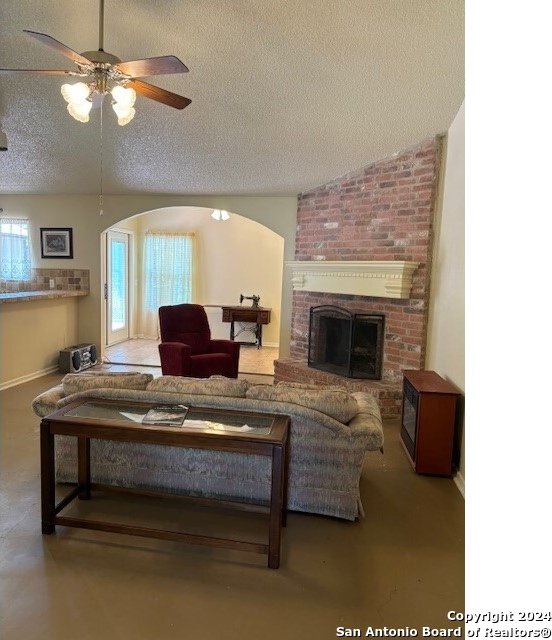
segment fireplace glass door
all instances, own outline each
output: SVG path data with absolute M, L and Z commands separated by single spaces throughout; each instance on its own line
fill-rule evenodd
M 336 306 L 323 305 L 311 308 L 310 315 L 308 366 L 338 375 L 355 378 L 381 379 L 384 336 L 384 315 L 374 314 L 354 313 Z

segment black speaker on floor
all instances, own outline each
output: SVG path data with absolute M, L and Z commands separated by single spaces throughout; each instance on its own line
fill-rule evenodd
M 95 345 L 84 343 L 69 347 L 60 351 L 59 356 L 59 368 L 61 373 L 76 373 L 97 364 L 97 350 Z

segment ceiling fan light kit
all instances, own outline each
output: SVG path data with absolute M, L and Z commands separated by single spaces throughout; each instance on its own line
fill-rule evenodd
M 101 104 L 106 94 L 110 93 L 113 99 L 112 107 L 117 116 L 119 126 L 124 126 L 132 120 L 135 114 L 134 103 L 138 94 L 178 109 L 183 109 L 191 103 L 189 99 L 138 79 L 147 76 L 188 72 L 188 68 L 175 56 L 162 56 L 126 62 L 122 62 L 118 57 L 103 50 L 103 30 L 104 0 L 100 0 L 99 23 L 99 47 L 97 51 L 87 51 L 80 54 L 46 34 L 25 30 L 28 35 L 66 57 L 76 64 L 78 71 L 58 70 L 0 69 L 0 74 L 25 74 L 75 76 L 84 79 L 74 84 L 62 84 L 61 94 L 68 104 L 67 109 L 71 116 L 80 122 L 88 122 L 91 108 Z
M 119 125 L 124 126 L 132 120 L 135 114 L 134 104 L 137 96 L 136 91 L 130 87 L 126 87 L 122 84 L 130 80 L 111 68 L 108 63 L 100 62 L 101 68 L 92 70 L 93 77 L 88 84 L 82 82 L 61 85 L 61 94 L 68 103 L 68 111 L 75 119 L 81 122 L 88 122 L 91 108 L 101 102 L 106 94 L 110 92 L 113 99 L 112 107 L 117 116 Z M 95 52 L 87 52 L 83 55 L 94 57 Z M 104 53 L 104 56 L 114 57 Z
M 224 221 L 228 220 L 230 216 L 228 212 L 225 210 L 221 210 L 215 209 L 211 214 L 211 216 L 214 220 L 219 221 Z

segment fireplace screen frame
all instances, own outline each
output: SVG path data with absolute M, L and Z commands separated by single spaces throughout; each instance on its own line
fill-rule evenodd
M 319 305 L 310 308 L 308 343 L 308 366 L 313 368 L 349 378 L 381 380 L 384 354 L 385 322 L 385 315 L 381 314 L 350 311 L 341 307 L 330 305 Z M 323 360 L 315 356 L 314 333 L 319 328 L 320 320 L 324 317 L 347 323 L 348 335 L 341 336 L 341 340 L 346 349 L 346 357 L 339 363 L 327 359 Z M 358 343 L 361 338 L 361 327 L 369 324 L 376 325 L 376 348 L 373 360 L 373 370 L 368 370 L 360 365 L 361 360 L 354 354 L 362 347 Z M 318 316 L 318 325 L 312 320 Z

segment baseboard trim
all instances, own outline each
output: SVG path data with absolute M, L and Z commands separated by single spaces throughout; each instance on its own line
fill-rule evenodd
M 464 499 L 465 499 L 465 483 L 463 475 L 459 472 L 457 472 L 454 477 L 453 480 L 461 494 Z
M 258 347 L 257 343 L 255 342 L 250 342 L 246 341 L 244 342 L 240 342 L 240 345 L 245 347 L 248 348 L 250 347 L 256 349 L 258 348 L 261 349 L 265 347 L 270 347 L 279 348 L 279 343 L 263 342 L 263 343 L 262 347 Z
M 46 368 L 29 374 L 0 383 L 0 391 L 16 386 L 20 385 L 38 378 L 58 371 L 58 366 L 57 364 Z

